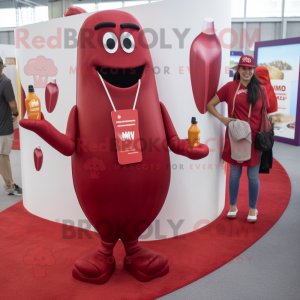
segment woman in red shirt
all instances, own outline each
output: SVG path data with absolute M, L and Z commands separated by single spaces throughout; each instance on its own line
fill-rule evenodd
M 242 166 L 247 166 L 249 197 L 249 209 L 248 222 L 255 222 L 257 219 L 257 213 L 256 206 L 260 187 L 259 174 L 260 161 L 262 153 L 254 147 L 255 137 L 256 133 L 260 131 L 262 116 L 262 107 L 264 99 L 267 110 L 269 106 L 266 90 L 262 83 L 260 82 L 255 73 L 254 59 L 250 56 L 244 54 L 240 59 L 237 69 L 238 75 L 236 80 L 228 83 L 220 89 L 207 105 L 207 110 L 218 119 L 226 126 L 225 143 L 222 158 L 230 164 L 229 192 L 230 196 L 230 210 L 227 216 L 234 219 L 238 210 L 236 206 L 240 179 L 242 172 Z M 251 158 L 243 163 L 239 163 L 231 158 L 231 148 L 228 131 L 228 126 L 230 122 L 237 119 L 248 122 L 249 109 L 252 103 L 252 107 L 250 121 L 252 144 L 251 142 Z M 236 93 L 234 112 L 234 118 L 224 117 L 216 110 L 215 106 L 221 102 L 226 102 L 228 106 L 228 114 L 230 117 L 233 107 L 233 100 Z

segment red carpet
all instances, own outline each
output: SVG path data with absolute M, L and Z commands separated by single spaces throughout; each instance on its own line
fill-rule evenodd
M 0 234 L 1 238 L 0 253 L 0 296 L 1 300 L 12 299 L 115 299 L 154 299 L 169 293 L 186 285 L 210 273 L 239 255 L 264 235 L 278 220 L 288 205 L 291 193 L 291 186 L 289 178 L 286 172 L 276 160 L 270 175 L 260 175 L 261 181 L 261 189 L 257 207 L 259 211 L 258 219 L 256 223 L 251 224 L 246 221 L 248 210 L 248 199 L 246 169 L 243 170 L 238 205 L 239 211 L 236 219 L 230 221 L 226 216 L 229 205 L 228 193 L 226 197 L 226 206 L 219 218 L 207 226 L 192 233 L 175 238 L 160 241 L 142 242 L 143 245 L 168 256 L 170 264 L 170 273 L 165 277 L 146 283 L 139 283 L 122 268 L 124 253 L 123 245 L 119 242 L 116 246 L 114 252 L 117 263 L 117 267 L 109 282 L 101 286 L 93 285 L 77 281 L 71 276 L 74 260 L 98 248 L 99 241 L 95 234 L 84 230 L 44 220 L 28 213 L 20 202 L 0 213 Z M 71 229 L 77 236 L 70 239 L 63 238 L 63 232 L 66 228 Z M 44 252 L 42 257 L 33 252 L 38 247 L 42 247 Z M 40 259 L 44 266 L 34 265 Z
M 19 128 L 16 128 L 14 131 L 14 142 L 12 148 L 14 150 L 20 150 L 20 145 L 19 132 Z

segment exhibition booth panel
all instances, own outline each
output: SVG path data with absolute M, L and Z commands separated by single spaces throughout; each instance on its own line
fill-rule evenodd
M 300 61 L 300 38 L 288 38 L 290 39 L 285 39 L 261 42 L 255 42 L 255 60 L 258 66 L 264 66 L 268 69 L 272 85 L 277 98 L 278 106 L 278 110 L 273 115 L 275 125 L 274 127 L 275 141 L 281 142 L 298 146 L 300 145 L 300 122 L 296 120 L 300 117 L 300 91 L 299 87 Z

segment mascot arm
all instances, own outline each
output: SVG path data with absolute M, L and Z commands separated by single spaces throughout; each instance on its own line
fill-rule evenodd
M 188 139 L 179 139 L 179 138 L 167 110 L 163 103 L 160 102 L 162 114 L 168 145 L 172 151 L 173 152 L 179 155 L 185 156 L 193 160 L 196 160 L 201 159 L 205 157 L 209 154 L 209 150 L 207 145 L 201 144 L 197 147 L 190 147 L 189 144 Z
M 34 132 L 38 135 L 57 151 L 66 156 L 70 156 L 74 153 L 76 145 L 77 129 L 77 106 L 75 105 L 70 112 L 68 121 L 67 126 L 66 134 L 60 133 L 55 127 L 45 120 L 44 115 L 41 116 L 41 120 L 36 120 L 24 119 L 20 120 L 19 124 L 24 128 L 30 130 Z

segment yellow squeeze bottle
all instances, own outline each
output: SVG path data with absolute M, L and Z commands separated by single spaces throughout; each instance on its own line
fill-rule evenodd
M 28 93 L 26 100 L 25 98 L 25 103 L 28 119 L 37 120 L 41 120 L 41 105 L 40 100 L 36 95 L 34 92 L 34 87 L 31 85 L 29 85 L 29 95 Z
M 197 125 L 198 122 L 197 122 L 195 117 L 192 117 L 191 123 L 192 123 L 191 127 L 189 128 L 188 133 L 189 146 L 192 147 L 198 147 L 200 144 L 200 130 Z

